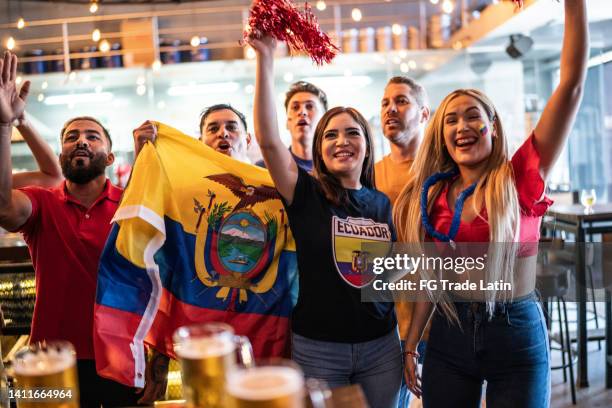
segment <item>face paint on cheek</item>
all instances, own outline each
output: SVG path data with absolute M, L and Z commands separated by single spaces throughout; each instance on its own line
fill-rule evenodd
M 486 125 L 484 123 L 479 126 L 479 130 L 481 137 L 483 137 L 488 133 L 488 129 Z

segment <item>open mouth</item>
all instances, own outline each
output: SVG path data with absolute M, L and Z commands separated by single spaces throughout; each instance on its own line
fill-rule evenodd
M 218 143 L 216 149 L 217 151 L 222 153 L 224 154 L 228 154 L 230 151 L 232 147 L 230 143 L 226 141 L 221 141 L 223 142 Z
M 302 119 L 297 122 L 297 126 L 302 127 L 307 126 L 310 124 L 304 119 Z
M 385 125 L 388 126 L 398 126 L 399 124 L 399 120 L 392 118 L 385 120 Z
M 346 159 L 350 158 L 354 156 L 354 153 L 349 151 L 344 150 L 342 151 L 341 151 L 334 153 L 333 157 L 339 159 Z
M 462 137 L 455 140 L 455 145 L 460 148 L 469 147 L 477 143 L 478 139 L 474 137 Z

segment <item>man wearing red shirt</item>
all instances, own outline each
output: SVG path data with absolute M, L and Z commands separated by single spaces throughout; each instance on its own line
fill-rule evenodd
M 36 273 L 36 298 L 30 341 L 68 340 L 75 346 L 80 390 L 81 407 L 100 406 L 136 405 L 139 398 L 134 389 L 100 377 L 96 374 L 93 345 L 93 316 L 98 264 L 110 227 L 110 222 L 117 208 L 123 190 L 112 185 L 105 175 L 105 168 L 113 163 L 112 143 L 108 131 L 93 117 L 80 117 L 69 120 L 62 130 L 60 162 L 65 181 L 53 188 L 30 187 L 12 190 L 10 143 L 12 124 L 24 110 L 30 82 L 25 83 L 19 93 L 15 85 L 17 58 L 6 52 L 0 66 L 0 226 L 11 231 L 21 231 L 28 245 Z

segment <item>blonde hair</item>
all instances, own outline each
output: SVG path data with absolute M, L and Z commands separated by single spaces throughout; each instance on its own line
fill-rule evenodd
M 487 159 L 485 171 L 476 186 L 473 203 L 476 214 L 480 214 L 480 208 L 475 208 L 483 199 L 487 210 L 489 229 L 489 242 L 502 243 L 502 245 L 490 245 L 487 263 L 487 280 L 491 282 L 501 279 L 512 284 L 514 263 L 516 252 L 516 243 L 519 233 L 520 207 L 512 167 L 509 161 L 508 144 L 497 112 L 491 101 L 480 91 L 473 89 L 460 89 L 454 91 L 444 98 L 430 122 L 416 156 L 408 182 L 400 194 L 394 207 L 393 217 L 399 240 L 408 243 L 424 242 L 425 234 L 421 219 L 420 194 L 426 179 L 437 172 L 448 172 L 455 168 L 456 164 L 446 149 L 444 138 L 444 115 L 450 102 L 460 96 L 468 96 L 477 100 L 493 123 L 496 134 L 490 155 Z M 455 308 L 448 296 L 444 294 L 437 300 L 430 291 L 430 296 L 442 310 L 449 320 L 458 321 Z M 444 183 L 436 183 L 428 193 L 428 213 L 444 187 Z M 492 312 L 496 291 L 487 291 L 487 309 Z

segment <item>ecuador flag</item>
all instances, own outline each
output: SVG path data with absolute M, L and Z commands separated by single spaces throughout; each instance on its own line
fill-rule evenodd
M 174 356 L 171 336 L 182 325 L 215 321 L 229 323 L 238 334 L 248 336 L 252 343 L 256 357 L 281 356 L 285 350 L 289 332 L 289 316 L 297 297 L 297 266 L 294 243 L 284 209 L 267 170 L 234 160 L 163 124 L 158 124 L 158 135 L 155 145 L 148 143 L 139 155 L 118 210 L 100 262 L 94 321 L 94 340 L 97 370 L 100 374 L 125 384 L 140 387 L 144 385 L 145 360 L 144 345 L 148 345 L 169 356 Z

